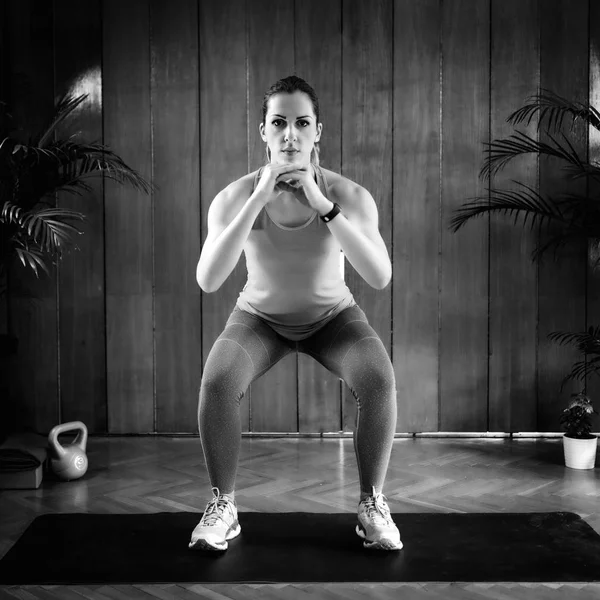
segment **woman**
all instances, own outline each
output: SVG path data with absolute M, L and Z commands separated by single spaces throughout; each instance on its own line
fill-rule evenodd
M 234 489 L 241 440 L 240 401 L 249 385 L 291 351 L 305 352 L 347 383 L 358 403 L 354 441 L 360 480 L 357 533 L 367 548 L 393 551 L 403 546 L 382 492 L 396 425 L 396 389 L 392 364 L 383 344 L 346 286 L 339 265 L 340 250 L 368 284 L 382 290 L 391 280 L 391 262 L 379 230 L 376 204 L 367 190 L 340 175 L 318 165 L 318 143 L 322 133 L 317 96 L 310 85 L 293 75 L 275 83 L 264 96 L 260 134 L 266 145 L 268 164 L 232 183 L 216 196 L 208 211 L 208 232 L 197 267 L 197 282 L 205 293 L 216 292 L 231 273 L 244 250 L 249 277 L 222 332 L 208 355 L 201 383 L 198 415 L 200 436 L 214 496 L 193 532 L 189 548 L 226 551 L 229 541 L 240 533 Z

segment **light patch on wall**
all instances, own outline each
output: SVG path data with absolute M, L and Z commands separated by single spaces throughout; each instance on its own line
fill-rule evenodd
M 100 111 L 102 100 L 102 79 L 100 66 L 94 66 L 77 76 L 71 83 L 68 89 L 69 95 L 77 96 L 85 94 L 89 95 L 84 103 L 80 105 L 79 110 L 85 106 L 87 109 L 91 108 Z

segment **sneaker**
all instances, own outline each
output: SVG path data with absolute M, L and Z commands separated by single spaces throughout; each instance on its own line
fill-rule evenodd
M 190 549 L 217 551 L 225 551 L 228 547 L 227 541 L 239 536 L 241 529 L 238 520 L 237 508 L 235 502 L 228 497 L 220 494 L 218 488 L 212 488 L 214 498 L 208 503 L 205 511 L 200 521 L 193 531 L 189 545 Z
M 356 527 L 356 533 L 364 540 L 363 544 L 365 548 L 380 550 L 398 550 L 402 549 L 403 545 L 400 539 L 400 534 L 398 529 L 391 517 L 389 508 L 383 495 L 375 492 L 375 488 L 373 488 L 373 494 L 360 502 L 358 506 L 358 524 Z

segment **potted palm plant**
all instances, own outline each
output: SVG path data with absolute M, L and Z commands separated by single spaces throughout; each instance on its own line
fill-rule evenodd
M 547 229 L 553 235 L 546 242 L 534 248 L 532 259 L 537 260 L 550 249 L 554 248 L 555 254 L 568 243 L 588 241 L 590 264 L 593 270 L 600 270 L 600 177 L 600 165 L 579 154 L 562 131 L 565 119 L 571 122 L 571 131 L 576 122 L 584 122 L 600 132 L 600 112 L 589 104 L 570 101 L 548 90 L 543 90 L 538 94 L 529 97 L 523 106 L 509 115 L 507 122 L 515 126 L 522 123 L 528 124 L 539 111 L 538 129 L 544 127 L 550 142 L 542 142 L 518 130 L 507 138 L 483 144 L 489 148 L 479 174 L 482 179 L 489 179 L 506 166 L 508 162 L 520 156 L 533 153 L 541 157 L 554 157 L 563 162 L 563 170 L 566 181 L 578 184 L 566 192 L 542 195 L 534 188 L 514 180 L 518 190 L 486 189 L 488 194 L 470 199 L 455 210 L 450 222 L 450 229 L 455 233 L 472 219 L 493 212 L 515 217 L 515 224 L 520 218 L 524 226 L 529 224 L 530 228 Z
M 84 213 L 56 206 L 56 193 L 65 192 L 81 196 L 92 189 L 85 181 L 94 176 L 103 176 L 119 183 L 126 183 L 145 193 L 150 193 L 153 186 L 127 164 L 107 146 L 96 142 L 86 142 L 77 134 L 64 138 L 59 137 L 60 128 L 86 99 L 88 94 L 76 96 L 66 94 L 57 103 L 50 123 L 45 130 L 30 138 L 27 144 L 19 143 L 13 133 L 15 129 L 5 103 L 0 104 L 0 293 L 6 293 L 6 274 L 10 263 L 15 259 L 39 276 L 40 270 L 49 273 L 48 265 L 61 258 L 64 252 L 74 246 L 74 236 L 82 233 L 73 223 L 85 220 Z
M 82 196 L 93 189 L 86 183 L 91 177 L 102 176 L 123 184 L 128 184 L 145 193 L 150 193 L 154 187 L 105 145 L 80 139 L 80 133 L 61 138 L 60 129 L 87 98 L 87 94 L 76 96 L 65 94 L 56 104 L 48 126 L 42 131 L 30 137 L 26 143 L 19 143 L 16 133 L 17 128 L 5 102 L 0 102 L 0 299 L 8 293 L 8 270 L 13 266 L 31 270 L 38 278 L 43 271 L 49 274 L 49 265 L 58 262 L 65 252 L 75 247 L 74 237 L 82 233 L 75 224 L 86 219 L 81 212 L 57 206 L 56 196 L 59 191 Z M 0 361 L 4 362 L 9 355 L 16 353 L 18 340 L 11 334 L 9 321 L 8 334 L 0 335 Z
M 589 264 L 593 272 L 600 271 L 600 171 L 600 165 L 579 154 L 562 130 L 565 121 L 570 122 L 572 132 L 575 122 L 582 122 L 600 131 L 600 112 L 588 103 L 573 102 L 549 90 L 542 89 L 538 94 L 529 97 L 524 105 L 509 115 L 507 122 L 512 125 L 529 124 L 534 116 L 539 113 L 538 130 L 544 126 L 548 141 L 540 141 L 518 130 L 507 138 L 484 144 L 488 148 L 479 176 L 484 179 L 489 179 L 514 159 L 520 156 L 533 153 L 540 157 L 553 157 L 563 162 L 563 173 L 568 184 L 565 192 L 553 192 L 543 195 L 537 190 L 518 181 L 513 181 L 517 189 L 487 189 L 488 194 L 470 199 L 455 211 L 450 222 L 450 229 L 455 233 L 471 219 L 491 213 L 498 213 L 514 217 L 514 221 L 551 232 L 547 240 L 534 248 L 532 259 L 537 260 L 550 249 L 554 249 L 555 259 L 563 247 L 573 242 L 587 242 Z M 553 332 L 547 337 L 560 344 L 575 344 L 584 357 L 575 364 L 566 379 L 576 378 L 585 381 L 587 376 L 600 373 L 600 328 L 591 327 L 586 333 Z M 571 441 L 582 447 L 585 441 L 594 446 L 594 458 L 597 439 L 591 433 L 591 418 L 595 411 L 584 392 L 576 393 L 561 415 L 561 423 L 566 429 L 564 439 L 570 450 Z

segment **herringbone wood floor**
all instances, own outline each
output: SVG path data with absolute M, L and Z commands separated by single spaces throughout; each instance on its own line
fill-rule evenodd
M 564 468 L 561 439 L 528 439 L 396 438 L 384 491 L 393 512 L 495 512 L 572 511 L 582 516 L 600 534 L 600 470 L 576 471 Z M 46 479 L 38 490 L 0 491 L 0 556 L 4 555 L 36 515 L 53 512 L 120 512 L 203 511 L 211 493 L 198 438 L 91 438 L 88 443 L 89 470 L 83 479 L 65 484 Z M 358 492 L 358 476 L 352 439 L 279 438 L 269 439 L 243 438 L 236 493 L 239 511 L 264 511 L 355 512 Z M 545 598 L 600 599 L 600 584 L 427 584 L 421 584 L 149 585 L 0 587 L 0 598 L 118 599 L 123 598 L 183 598 L 187 599 L 260 598 L 296 599 L 310 596 L 332 599 L 398 598 L 415 599 L 541 599 Z

